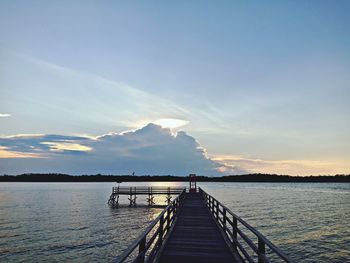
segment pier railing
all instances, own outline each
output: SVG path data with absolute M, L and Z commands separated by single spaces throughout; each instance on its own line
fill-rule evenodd
M 270 252 L 269 254 L 273 254 L 282 261 L 289 263 L 291 262 L 285 254 L 258 231 L 218 201 L 213 197 L 200 188 L 199 187 L 199 192 L 208 208 L 211 213 L 226 236 L 234 252 L 238 253 L 243 260 L 251 263 L 255 263 L 257 258 L 258 263 L 269 263 L 271 262 L 267 256 L 266 249 L 269 248 Z M 255 237 L 256 241 L 255 242 L 247 235 Z M 240 223 L 241 228 L 237 225 Z M 244 242 L 239 242 L 240 240 Z
M 179 194 L 183 191 L 185 187 L 168 187 L 160 186 L 140 187 L 125 186 L 121 186 L 119 187 L 113 187 L 112 190 L 112 194 L 128 195 L 133 194 L 131 195 L 140 194 Z
M 113 207 L 119 207 L 119 197 L 122 195 L 129 195 L 130 206 L 136 206 L 137 195 L 145 195 L 149 196 L 146 199 L 149 206 L 155 205 L 154 197 L 157 195 L 165 195 L 167 204 L 171 204 L 170 203 L 172 199 L 172 195 L 179 195 L 184 191 L 185 187 L 174 187 L 154 186 L 144 187 L 122 186 L 112 187 L 112 192 L 107 203 Z
M 114 261 L 118 263 L 121 262 L 135 262 L 139 263 L 148 262 L 153 262 L 162 246 L 164 241 L 172 227 L 174 223 L 176 216 L 179 212 L 182 206 L 186 191 L 184 188 L 182 191 L 161 213 L 147 228 L 118 258 Z

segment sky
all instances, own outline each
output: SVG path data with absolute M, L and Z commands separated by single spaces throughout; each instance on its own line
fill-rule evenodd
M 40 172 L 128 174 L 164 174 L 185 175 L 192 173 L 215 176 L 224 174 L 267 173 L 306 175 L 350 173 L 350 15 L 350 1 L 344 1 L 138 1 L 36 1 L 0 0 L 0 174 L 15 174 L 29 172 Z

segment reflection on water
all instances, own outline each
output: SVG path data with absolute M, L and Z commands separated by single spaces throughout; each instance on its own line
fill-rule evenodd
M 1 183 L 0 188 L 0 261 L 12 262 L 33 261 L 39 262 L 48 261 L 110 261 L 133 241 L 159 213 L 162 209 L 143 206 L 132 208 L 125 206 L 120 209 L 111 209 L 107 204 L 113 183 Z M 200 183 L 199 185 L 263 233 L 297 262 L 350 262 L 350 207 L 350 184 L 341 184 L 257 183 Z M 186 184 L 180 182 L 172 183 L 160 183 L 125 183 L 121 185 L 142 185 L 157 186 L 161 185 L 178 186 Z M 156 197 L 157 204 L 165 204 L 165 197 Z M 136 200 L 141 204 L 146 204 L 145 197 L 140 197 Z M 129 203 L 126 196 L 122 203 Z

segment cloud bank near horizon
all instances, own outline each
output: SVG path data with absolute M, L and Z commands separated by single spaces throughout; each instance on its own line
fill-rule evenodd
M 164 175 L 168 174 L 185 176 L 191 173 L 209 176 L 235 175 L 251 173 L 269 173 L 299 175 L 318 175 L 347 173 L 350 168 L 343 163 L 303 160 L 267 160 L 255 158 L 245 158 L 241 156 L 219 155 L 208 154 L 205 148 L 193 137 L 183 131 L 174 132 L 170 129 L 151 123 L 139 129 L 120 133 L 110 133 L 95 137 L 46 134 L 22 134 L 0 137 L 0 174 L 43 173 L 92 174 L 130 174 L 135 171 L 138 175 Z
M 161 174 L 186 175 L 193 173 L 202 175 L 217 176 L 225 173 L 236 174 L 248 172 L 236 167 L 226 167 L 219 162 L 213 161 L 207 156 L 206 151 L 194 138 L 183 131 L 173 132 L 169 129 L 151 123 L 140 129 L 121 133 L 111 133 L 96 137 L 53 135 L 19 135 L 0 138 L 0 173 L 15 174 L 33 172 L 45 173 L 50 172 L 56 172 L 74 174 L 129 174 L 134 171 L 138 174 Z

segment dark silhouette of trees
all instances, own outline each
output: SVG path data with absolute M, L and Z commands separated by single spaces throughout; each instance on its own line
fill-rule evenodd
M 187 176 L 157 175 L 143 175 L 139 176 L 133 175 L 134 176 L 126 175 L 103 175 L 99 174 L 93 175 L 84 175 L 74 176 L 66 174 L 53 173 L 45 174 L 27 173 L 29 174 L 13 175 L 6 175 L 0 176 L 0 182 L 114 182 L 118 181 L 127 182 L 141 182 L 164 181 L 168 182 L 173 181 L 173 182 L 180 181 L 189 181 Z M 258 174 L 233 175 L 218 177 L 197 176 L 197 181 L 200 182 L 350 182 L 350 175 L 338 175 L 330 176 L 332 175 L 318 176 L 296 176 L 256 173 Z

